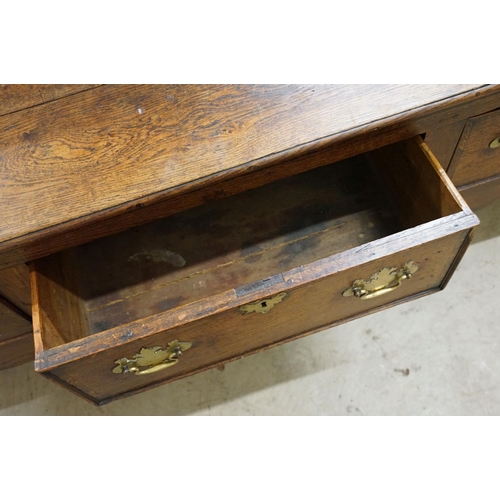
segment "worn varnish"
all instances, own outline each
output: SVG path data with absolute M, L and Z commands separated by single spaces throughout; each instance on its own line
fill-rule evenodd
M 33 262 L 32 273 L 37 370 L 97 403 L 186 375 L 397 302 L 437 290 L 444 285 L 469 240 L 470 229 L 478 223 L 421 140 L 417 138 L 350 161 L 325 167 L 225 199 L 211 202 L 187 212 L 104 240 Z M 194 343 L 178 364 L 162 372 L 142 377 L 112 373 L 115 359 L 132 356 L 144 346 L 164 345 L 175 338 Z M 383 267 L 401 266 L 412 259 L 420 268 L 413 278 L 389 294 L 367 301 L 341 295 L 357 278 L 366 278 Z M 238 307 L 285 292 L 286 296 L 268 314 L 243 314 Z
M 499 99 L 500 91 L 496 86 L 461 85 L 397 86 L 359 86 L 354 85 L 312 86 L 253 85 L 244 86 L 104 86 L 0 118 L 0 147 L 1 155 L 0 194 L 7 207 L 0 229 L 0 266 L 7 267 L 149 221 L 175 211 L 176 204 L 168 204 L 173 197 L 182 196 L 184 209 L 203 202 L 207 198 L 227 196 L 219 183 L 240 178 L 229 190 L 242 191 L 288 174 L 284 165 L 308 154 L 314 155 L 330 146 L 330 161 L 336 161 L 470 116 L 471 110 L 486 111 Z M 314 162 L 302 162 L 296 169 L 313 168 Z

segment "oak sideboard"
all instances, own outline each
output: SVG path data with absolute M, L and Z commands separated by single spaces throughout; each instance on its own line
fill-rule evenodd
M 94 404 L 103 404 L 211 368 L 276 345 L 444 289 L 466 250 L 479 220 L 473 212 L 500 197 L 500 84 L 460 84 L 452 85 L 1 85 L 0 95 L 0 370 L 33 361 L 35 370 Z

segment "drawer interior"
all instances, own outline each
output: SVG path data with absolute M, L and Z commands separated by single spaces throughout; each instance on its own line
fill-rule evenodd
M 184 212 L 38 260 L 34 265 L 40 322 L 43 326 L 43 350 L 48 349 L 197 301 L 204 298 L 249 284 L 368 243 L 399 232 L 461 211 L 461 202 L 446 187 L 424 153 L 418 140 L 414 139 L 283 179 L 227 198 L 213 201 Z

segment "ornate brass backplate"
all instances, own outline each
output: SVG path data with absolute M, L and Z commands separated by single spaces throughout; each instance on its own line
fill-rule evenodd
M 274 306 L 282 301 L 286 297 L 287 293 L 286 292 L 282 292 L 272 297 L 265 299 L 250 303 L 240 307 L 239 310 L 245 314 L 248 314 L 254 312 L 261 313 L 263 314 L 269 312 Z
M 157 347 L 152 347 L 142 348 L 140 352 L 129 359 L 125 358 L 118 359 L 113 363 L 117 364 L 112 371 L 117 374 L 124 373 L 133 373 L 136 375 L 144 375 L 157 372 L 174 365 L 178 362 L 181 354 L 193 345 L 189 342 L 180 342 L 176 340 L 169 342 L 167 348 Z
M 370 276 L 367 280 L 359 279 L 354 281 L 351 287 L 343 292 L 343 296 L 347 297 L 354 296 L 364 300 L 374 298 L 383 295 L 392 291 L 399 287 L 404 279 L 409 279 L 419 268 L 411 261 L 405 264 L 399 269 L 396 267 L 384 268 Z

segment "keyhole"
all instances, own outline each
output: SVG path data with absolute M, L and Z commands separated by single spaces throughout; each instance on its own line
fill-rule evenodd
M 267 302 L 263 301 L 265 302 L 261 302 L 261 306 L 264 308 L 267 307 Z

